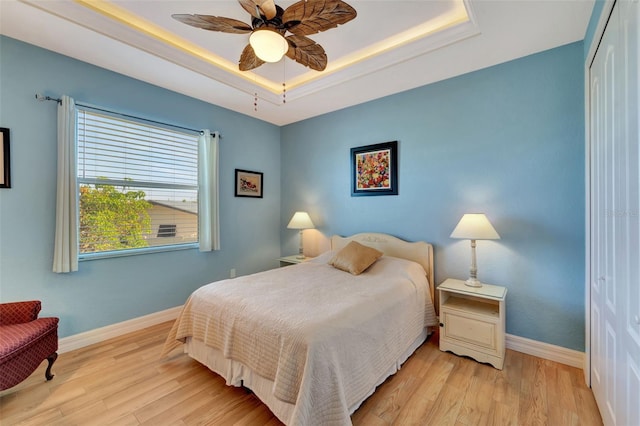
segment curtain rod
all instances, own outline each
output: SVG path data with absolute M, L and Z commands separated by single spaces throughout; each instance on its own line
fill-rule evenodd
M 176 128 L 202 134 L 205 133 L 201 130 L 198 130 L 186 127 L 162 122 L 144 118 L 126 114 L 119 112 L 78 102 L 76 102 L 76 105 L 87 108 L 95 110 L 125 117 L 134 119 L 141 120 L 152 123 Z M 59 98 L 54 98 L 49 96 L 45 96 L 37 93 L 35 95 L 36 100 L 43 102 L 44 101 L 54 101 L 59 104 L 63 101 Z M 222 139 L 222 135 L 220 133 L 218 138 Z

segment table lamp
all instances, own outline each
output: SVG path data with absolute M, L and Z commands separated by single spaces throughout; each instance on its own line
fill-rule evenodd
M 303 229 L 311 229 L 315 227 L 308 213 L 297 211 L 293 216 L 289 223 L 288 222 L 287 228 L 292 229 L 299 229 L 299 239 L 300 241 L 298 259 L 304 259 L 303 242 Z
M 476 240 L 497 239 L 501 238 L 489 221 L 485 214 L 479 213 L 464 214 L 450 236 L 451 238 L 466 239 L 471 240 L 471 251 L 472 259 L 470 271 L 470 277 L 465 282 L 466 285 L 473 287 L 482 287 L 482 283 L 477 278 L 476 249 Z

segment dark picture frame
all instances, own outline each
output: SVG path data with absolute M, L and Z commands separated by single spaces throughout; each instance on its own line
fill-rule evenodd
M 7 128 L 0 128 L 0 188 L 11 188 L 10 160 L 10 130 Z
M 350 152 L 351 170 L 351 196 L 365 196 L 398 195 L 398 169 L 397 141 L 391 141 L 389 142 L 381 143 L 358 147 L 351 148 Z
M 261 172 L 251 171 L 239 169 L 235 169 L 235 197 L 263 198 L 263 173 Z

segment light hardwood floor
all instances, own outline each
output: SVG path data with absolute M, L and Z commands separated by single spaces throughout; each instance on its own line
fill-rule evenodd
M 55 376 L 49 383 L 44 380 L 45 363 L 23 383 L 0 394 L 0 422 L 2 426 L 19 425 L 282 425 L 254 395 L 239 388 L 227 387 L 219 376 L 177 351 L 164 360 L 158 357 L 171 323 L 165 323 L 61 355 L 52 368 Z M 582 372 L 578 369 L 508 350 L 504 370 L 500 371 L 490 366 L 438 350 L 436 334 L 420 347 L 397 374 L 388 379 L 352 416 L 354 425 L 554 425 L 602 425 L 601 419 L 590 389 L 585 386 Z

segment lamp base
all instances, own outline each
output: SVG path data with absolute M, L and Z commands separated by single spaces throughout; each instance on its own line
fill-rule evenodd
M 297 259 L 301 260 L 305 258 L 304 254 L 303 243 L 303 229 L 300 229 L 299 232 L 299 252 L 295 259 Z
M 470 278 L 465 281 L 465 285 L 472 287 L 482 287 L 482 283 L 476 278 Z

